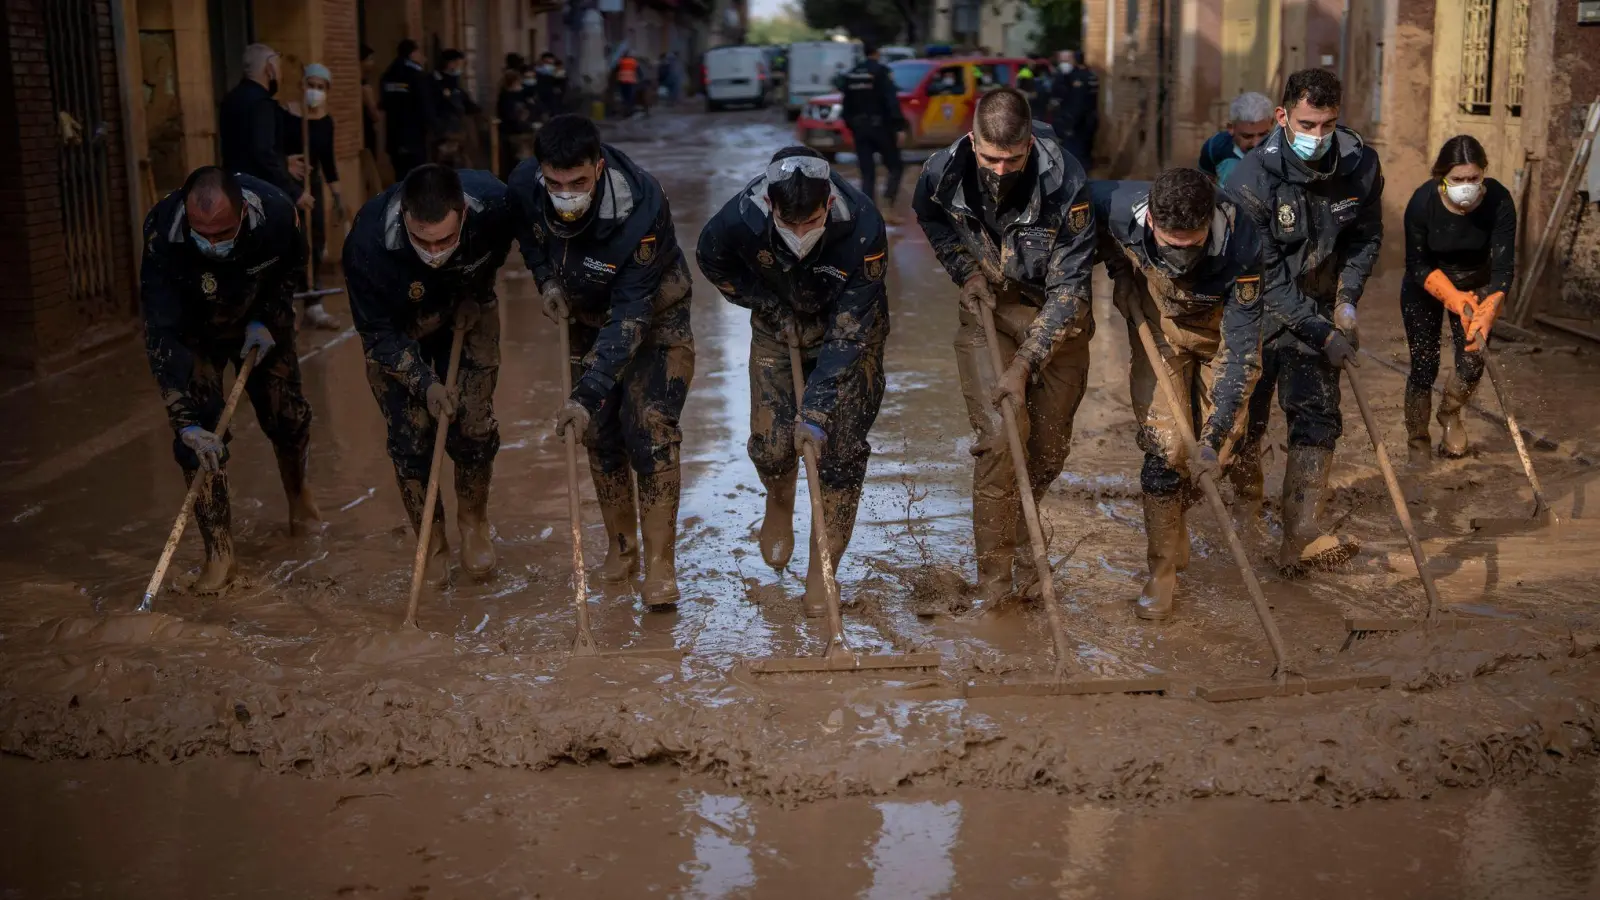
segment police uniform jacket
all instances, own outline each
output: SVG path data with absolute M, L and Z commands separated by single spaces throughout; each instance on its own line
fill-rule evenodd
M 1049 359 L 1059 338 L 1072 336 L 1089 316 L 1095 232 L 1094 213 L 1083 168 L 1054 138 L 1047 125 L 1033 122 L 1036 171 L 1026 209 L 1004 228 L 997 248 L 990 239 L 975 204 L 979 192 L 976 161 L 970 136 L 963 137 L 928 160 L 916 185 L 913 209 L 942 266 L 959 286 L 981 270 L 992 283 L 1009 282 L 1020 288 L 1024 302 L 1040 309 L 1017 352 L 1036 372 Z
M 303 268 L 305 247 L 298 233 L 294 206 L 283 192 L 257 177 L 237 175 L 244 199 L 241 227 L 228 257 L 208 258 L 193 243 L 186 218 L 185 193 L 181 189 L 168 194 L 148 214 L 143 225 L 144 255 L 139 275 L 148 360 L 166 404 L 174 430 L 202 423 L 187 394 L 195 357 L 220 342 L 234 353 L 243 343 L 246 325 L 257 321 L 267 326 L 282 352 L 293 352 L 294 323 L 293 278 Z
M 765 174 L 756 178 L 724 206 L 700 233 L 696 258 L 703 273 L 731 303 L 751 310 L 754 320 L 770 333 L 788 321 L 791 311 L 801 339 L 820 333 L 822 344 L 816 368 L 808 380 L 800 416 L 826 430 L 837 401 L 840 378 L 857 367 L 870 349 L 886 340 L 890 327 L 885 283 L 887 241 L 884 221 L 871 201 L 834 171 L 830 176 L 832 202 L 820 242 L 804 260 L 797 260 L 775 230 Z
M 658 181 L 614 147 L 602 145 L 603 170 L 591 208 L 575 223 L 563 223 L 552 208 L 538 159 L 524 160 L 512 173 L 509 187 L 522 215 L 522 253 L 542 292 L 554 280 L 566 294 L 573 317 L 582 324 L 599 329 L 589 366 L 574 387 L 573 397 L 594 414 L 599 408 L 654 327 L 673 325 L 687 333 L 691 277 L 676 235 L 668 199 Z
M 1198 438 L 1218 451 L 1247 408 L 1247 400 L 1261 372 L 1261 342 L 1263 321 L 1261 239 L 1252 221 L 1240 210 L 1238 201 L 1219 190 L 1205 256 L 1192 271 L 1174 277 L 1158 257 L 1156 237 L 1147 223 L 1149 182 L 1092 181 L 1091 191 L 1100 228 L 1098 254 L 1113 279 L 1137 271 L 1144 274 L 1149 293 L 1161 315 L 1185 330 L 1220 331 L 1212 391 L 1213 410 Z
M 872 127 L 887 125 L 897 130 L 906 126 L 891 71 L 879 61 L 865 58 L 853 68 L 839 76 L 837 84 L 842 94 L 842 118 L 848 125 L 853 122 L 859 127 Z
M 1384 182 L 1377 154 L 1354 131 L 1339 126 L 1328 155 L 1334 156 L 1326 172 L 1314 169 L 1295 155 L 1285 130 L 1279 127 L 1233 168 L 1227 186 L 1262 234 L 1268 340 L 1278 340 L 1285 332 L 1314 349 L 1321 350 L 1333 329 L 1332 310 L 1339 302 L 1357 303 L 1379 254 L 1383 232 L 1381 199 Z
M 428 133 L 436 117 L 433 87 L 421 66 L 409 59 L 397 58 L 383 73 L 380 83 L 380 92 L 386 125 L 386 148 L 389 152 L 404 151 L 421 154 L 426 150 Z
M 359 212 L 344 246 L 342 259 L 353 318 L 368 360 L 402 383 L 418 398 L 442 378 L 421 356 L 418 340 L 451 326 L 460 300 L 479 301 L 489 315 L 496 315 L 495 279 L 518 229 L 518 214 L 503 184 L 487 171 L 463 169 L 460 173 L 466 213 L 457 249 L 440 268 L 430 267 L 417 255 L 403 220 L 402 181 L 366 203 Z

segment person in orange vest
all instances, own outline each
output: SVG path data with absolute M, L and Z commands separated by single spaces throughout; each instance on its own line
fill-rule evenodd
M 619 87 L 623 117 L 628 117 L 632 115 L 634 109 L 635 97 L 639 79 L 639 63 L 632 55 L 625 52 L 618 61 L 616 71 L 617 82 Z

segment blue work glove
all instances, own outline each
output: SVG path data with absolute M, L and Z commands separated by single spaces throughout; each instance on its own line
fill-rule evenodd
M 1204 475 L 1209 474 L 1214 478 L 1220 467 L 1217 451 L 1205 444 L 1200 444 L 1191 455 L 1189 459 L 1189 472 L 1191 479 L 1197 482 L 1201 480 Z
M 214 473 L 219 470 L 226 453 L 225 445 L 217 435 L 199 426 L 187 426 L 179 431 L 179 437 L 183 444 L 193 451 L 198 458 L 202 469 L 209 473 Z
M 795 451 L 803 457 L 809 447 L 819 455 L 826 443 L 826 434 L 821 427 L 806 421 L 798 421 L 794 433 Z
M 275 341 L 266 325 L 257 321 L 251 321 L 245 329 L 245 339 L 241 352 L 241 357 L 247 356 L 252 348 L 259 348 L 258 360 L 265 357 L 275 346 Z

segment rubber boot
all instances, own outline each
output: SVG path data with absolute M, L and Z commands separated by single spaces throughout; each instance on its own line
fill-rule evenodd
M 299 536 L 306 531 L 308 522 L 321 522 L 322 518 L 319 509 L 312 496 L 307 483 L 308 448 L 293 449 L 274 446 L 280 476 L 288 502 L 289 516 L 289 532 L 291 536 Z
M 1253 443 L 1241 442 L 1227 473 L 1234 495 L 1233 514 L 1235 525 L 1243 543 L 1247 546 L 1258 543 L 1262 537 L 1264 480 L 1260 440 Z
M 1323 503 L 1333 458 L 1333 451 L 1315 447 L 1291 446 L 1288 452 L 1282 495 L 1284 533 L 1277 560 L 1280 571 L 1285 577 L 1297 577 L 1312 568 L 1326 568 L 1345 562 L 1354 555 L 1359 546 L 1349 539 L 1337 538 L 1322 531 L 1317 522 Z
M 1152 621 L 1164 621 L 1172 612 L 1180 555 L 1187 555 L 1188 536 L 1184 521 L 1183 500 L 1176 496 L 1154 496 L 1146 494 L 1143 499 L 1145 525 L 1147 533 L 1147 554 L 1149 577 L 1137 601 L 1136 614 L 1141 619 Z
M 205 554 L 205 562 L 198 576 L 190 587 L 192 593 L 204 595 L 219 593 L 231 583 L 236 573 L 236 562 L 231 532 L 231 508 L 226 471 L 219 471 L 211 476 L 196 494 L 194 509 L 194 517 L 201 535 Z M 197 473 L 187 473 L 190 479 L 197 477 Z
M 442 500 L 436 500 L 433 526 L 430 533 L 429 548 L 424 570 L 425 580 L 441 584 L 448 577 L 448 557 L 449 549 L 444 526 L 444 510 Z M 403 502 L 415 536 L 420 534 L 426 482 L 418 479 L 402 479 L 398 479 Z
M 471 578 L 481 580 L 489 578 L 496 568 L 497 556 L 487 515 L 487 509 L 492 471 L 492 463 L 486 462 L 479 464 L 456 464 L 455 483 L 458 500 L 457 519 L 462 541 L 461 560 L 463 568 Z
M 1453 377 L 1443 396 L 1437 418 L 1442 427 L 1443 432 L 1438 451 L 1441 456 L 1448 458 L 1460 458 L 1468 453 L 1468 439 L 1461 411 L 1470 398 L 1474 387 L 1466 385 L 1458 378 Z
M 622 584 L 631 581 L 639 572 L 638 521 L 637 510 L 631 474 L 626 467 L 615 473 L 602 473 L 591 466 L 591 472 L 607 535 L 607 553 L 603 562 L 596 570 L 597 579 L 608 584 Z
M 758 537 L 758 541 L 763 559 L 772 569 L 781 570 L 789 564 L 794 547 L 794 535 L 793 522 L 796 498 L 798 472 L 797 468 L 784 476 L 770 478 L 763 476 L 761 480 L 767 492 L 765 510 Z
M 1408 384 L 1404 404 L 1404 413 L 1409 461 L 1414 466 L 1426 465 L 1432 457 L 1431 439 L 1428 420 L 1431 412 L 1432 400 L 1432 390 L 1416 388 Z
M 641 598 L 647 610 L 654 612 L 667 612 L 675 610 L 680 597 L 675 560 L 681 481 L 679 469 L 668 472 L 639 476 L 639 503 L 642 523 L 644 576 L 641 592 Z
M 830 559 L 836 581 L 842 559 L 853 533 L 861 489 L 834 489 L 823 486 L 822 493 L 824 526 L 829 540 Z M 827 614 L 825 587 L 818 541 L 822 537 L 813 532 L 804 599 L 804 612 L 807 617 L 820 617 Z
M 1013 567 L 1017 541 L 1016 519 L 1013 502 L 975 497 L 973 505 L 973 524 L 978 578 L 976 604 L 981 609 L 994 609 L 1014 596 Z M 1031 561 L 1024 564 L 1031 566 Z

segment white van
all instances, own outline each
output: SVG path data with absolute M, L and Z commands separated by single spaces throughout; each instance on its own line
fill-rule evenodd
M 836 78 L 856 65 L 865 56 L 860 42 L 829 41 L 796 42 L 789 47 L 786 110 L 790 120 L 796 120 L 808 101 L 814 97 L 836 92 Z
M 767 105 L 771 81 L 765 50 L 758 46 L 737 45 L 717 47 L 706 50 L 703 61 L 707 111 L 716 111 L 734 104 L 749 104 L 761 109 Z

